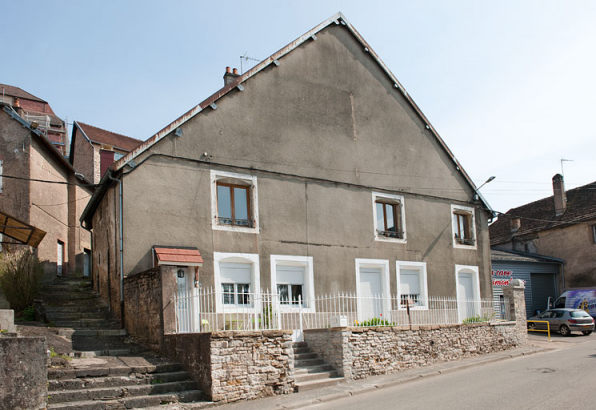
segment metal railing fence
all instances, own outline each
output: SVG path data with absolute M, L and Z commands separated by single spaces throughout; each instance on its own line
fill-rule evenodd
M 402 296 L 358 296 L 352 293 L 340 293 L 329 295 L 321 295 L 313 299 L 286 300 L 277 293 L 266 291 L 255 293 L 248 292 L 233 294 L 227 294 L 212 289 L 195 289 L 190 292 L 177 294 L 174 299 L 175 305 L 176 333 L 205 332 L 224 330 L 236 331 L 247 330 L 301 330 L 348 326 L 375 326 L 434 325 L 482 322 L 497 320 L 508 320 L 508 309 L 503 309 L 503 303 L 507 306 L 507 301 L 499 303 L 491 298 L 476 300 L 459 300 L 454 297 L 433 297 L 404 300 Z

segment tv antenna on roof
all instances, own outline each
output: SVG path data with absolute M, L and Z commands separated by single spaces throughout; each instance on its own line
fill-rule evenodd
M 563 163 L 566 162 L 572 162 L 575 160 L 561 158 L 560 160 L 561 162 L 561 170 L 562 172 L 561 174 L 564 178 L 564 168 Z
M 249 61 L 249 60 L 258 62 L 261 60 L 259 59 L 253 58 L 247 55 L 247 52 L 245 52 L 244 55 L 240 56 L 241 75 L 242 73 L 243 75 L 243 61 Z

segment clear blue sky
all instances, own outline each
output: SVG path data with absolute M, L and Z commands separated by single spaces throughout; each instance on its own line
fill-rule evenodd
M 495 210 L 502 211 L 552 194 L 551 177 L 561 171 L 560 158 L 573 159 L 565 164 L 565 180 L 568 189 L 596 180 L 596 133 L 591 123 L 596 107 L 596 1 L 475 1 L 328 1 L 308 2 L 268 1 L 246 2 L 230 1 L 18 1 L 0 0 L 3 36 L 0 83 L 18 86 L 49 102 L 58 115 L 145 140 L 222 86 L 225 66 L 239 67 L 241 54 L 263 59 L 338 11 L 342 11 L 404 85 L 478 185 L 493 174 L 498 178 L 481 190 Z

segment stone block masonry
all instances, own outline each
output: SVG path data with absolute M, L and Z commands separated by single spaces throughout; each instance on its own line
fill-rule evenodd
M 240 400 L 253 399 L 280 394 L 288 394 L 294 391 L 294 380 L 293 375 L 294 361 L 291 335 L 292 331 L 259 331 L 237 332 L 225 331 L 221 332 L 194 334 L 166 335 L 164 341 L 164 353 L 183 364 L 207 395 L 212 401 L 226 403 Z
M 0 384 L 0 409 L 22 409 L 33 410 L 46 408 L 47 394 L 47 371 L 46 366 L 48 359 L 46 342 L 45 337 L 8 337 L 0 335 Z
M 515 323 L 505 322 L 501 323 L 483 323 L 458 325 L 413 326 L 389 327 L 366 328 L 362 327 L 313 330 L 305 330 L 305 340 L 311 349 L 321 355 L 326 362 L 333 365 L 340 374 L 349 379 L 360 379 L 433 364 L 438 362 L 455 360 L 509 349 L 522 345 L 517 335 Z

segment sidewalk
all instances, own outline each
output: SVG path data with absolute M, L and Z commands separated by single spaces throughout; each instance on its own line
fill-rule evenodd
M 519 348 L 461 360 L 436 364 L 385 375 L 371 377 L 366 379 L 345 382 L 338 385 L 287 395 L 283 395 L 248 401 L 243 401 L 222 405 L 211 403 L 177 404 L 152 408 L 151 410 L 182 410 L 215 407 L 221 407 L 227 410 L 256 410 L 275 409 L 286 410 L 304 408 L 308 406 L 348 397 L 417 380 L 424 377 L 432 377 L 508 359 L 525 356 L 560 348 L 551 344 L 531 341 L 527 347 Z

